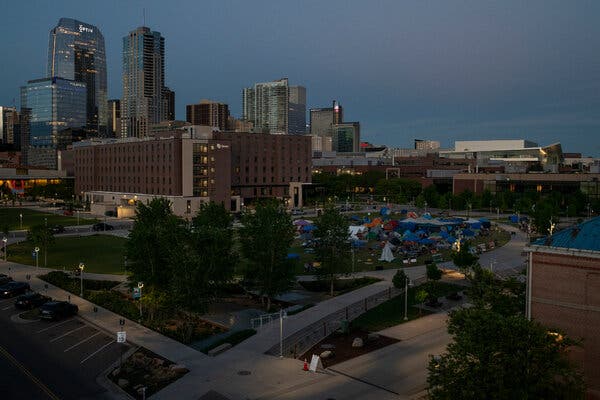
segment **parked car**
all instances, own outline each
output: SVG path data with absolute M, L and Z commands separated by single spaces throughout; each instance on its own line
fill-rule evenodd
M 10 298 L 27 292 L 31 289 L 29 283 L 12 281 L 0 286 L 0 298 Z
M 5 274 L 0 274 L 0 285 L 3 285 L 7 283 L 12 281 L 13 280 L 12 277 L 9 276 Z
M 100 222 L 101 223 L 97 223 L 92 226 L 93 231 L 103 231 L 112 230 L 115 228 L 111 225 L 106 223 Z
M 78 314 L 78 307 L 75 305 L 65 301 L 51 301 L 44 304 L 40 307 L 40 318 L 50 320 L 56 320 Z
M 303 209 L 299 208 L 293 208 L 291 212 L 291 214 L 295 216 L 298 215 L 304 215 L 305 213 Z
M 58 234 L 66 232 L 64 226 L 60 225 L 54 225 L 51 229 L 51 230 L 53 234 Z
M 52 300 L 50 297 L 42 295 L 36 292 L 31 292 L 17 297 L 15 304 L 15 308 L 26 309 L 31 309 L 42 305 Z

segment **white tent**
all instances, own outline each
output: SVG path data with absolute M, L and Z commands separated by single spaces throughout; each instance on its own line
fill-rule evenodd
M 384 247 L 380 256 L 379 261 L 383 261 L 392 262 L 395 258 L 392 252 L 392 250 L 396 247 L 389 242 L 387 242 Z
M 360 233 L 367 231 L 367 228 L 364 226 L 349 226 L 349 230 L 350 238 L 354 240 L 358 240 L 357 234 Z

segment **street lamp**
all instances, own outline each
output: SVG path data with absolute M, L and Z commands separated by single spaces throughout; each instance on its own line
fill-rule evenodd
M 5 237 L 3 237 L 2 242 L 3 240 L 4 248 L 4 260 L 6 263 L 7 259 L 7 243 L 8 239 Z
M 36 271 L 40 270 L 39 269 L 39 247 L 36 246 L 34 249 L 36 261 Z
M 408 319 L 407 312 L 408 308 L 407 306 L 408 294 L 407 296 L 408 290 L 408 285 L 409 279 L 407 275 L 405 275 L 405 290 L 404 313 L 404 321 L 407 321 Z
M 140 295 L 139 299 L 139 303 L 140 319 L 142 318 L 142 289 L 144 285 L 143 282 L 138 282 L 139 294 Z
M 83 274 L 85 266 L 84 263 L 80 262 L 78 267 L 80 271 L 80 297 L 84 298 L 83 297 Z
M 20 220 L 20 227 L 21 231 L 23 227 L 22 225 L 23 219 L 23 214 L 21 213 L 19 214 Z

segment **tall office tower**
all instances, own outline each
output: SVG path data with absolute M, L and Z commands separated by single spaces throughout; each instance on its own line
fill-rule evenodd
M 119 99 L 112 99 L 108 101 L 108 135 L 111 137 L 121 137 L 121 103 Z
M 328 108 L 320 108 L 310 109 L 310 134 L 314 137 L 319 137 L 313 140 L 313 150 L 318 151 L 332 151 L 331 142 L 332 144 L 333 125 L 341 124 L 343 120 L 343 108 L 334 99 L 333 106 Z
M 306 134 L 306 88 L 302 86 L 289 86 L 288 133 L 293 134 Z
M 360 152 L 360 122 L 346 122 L 333 125 L 333 138 L 332 142 L 333 150 L 337 152 Z
M 194 125 L 201 125 L 215 127 L 219 128 L 219 130 L 224 131 L 228 130 L 229 109 L 227 104 L 208 100 L 202 100 L 197 104 L 186 105 L 186 121 Z
M 18 113 L 15 107 L 4 107 L 0 106 L 0 144 L 5 145 L 15 145 L 15 130 L 17 130 L 19 122 Z
M 79 138 L 86 135 L 81 131 L 87 127 L 87 92 L 85 83 L 56 77 L 28 81 L 26 86 L 21 87 L 21 110 L 29 109 L 29 126 L 28 157 L 27 161 L 29 165 L 40 166 L 48 168 L 56 168 L 56 150 L 64 149 L 73 142 L 73 138 Z
M 139 27 L 123 38 L 123 95 L 121 103 L 121 133 L 123 137 L 143 137 L 147 135 L 149 125 L 158 123 L 166 119 L 164 101 L 164 39 L 159 32 L 152 31 L 146 27 Z
M 164 120 L 171 121 L 175 121 L 175 92 L 166 86 L 163 91 L 163 101 L 165 109 L 164 114 Z
M 97 27 L 69 18 L 61 18 L 57 26 L 50 31 L 49 38 L 47 77 L 57 77 L 85 83 L 87 88 L 86 109 L 86 124 L 85 129 L 88 136 L 107 136 L 107 77 L 105 47 L 103 35 Z
M 243 92 L 243 113 L 244 119 L 254 124 L 254 132 L 261 133 L 289 133 L 289 125 L 290 93 L 287 77 L 276 81 L 255 84 L 253 88 L 246 88 Z M 304 91 L 304 103 L 306 103 L 306 91 Z M 300 100 L 300 96 L 297 96 L 297 100 Z

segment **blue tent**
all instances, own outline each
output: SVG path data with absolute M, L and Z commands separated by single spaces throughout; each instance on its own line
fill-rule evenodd
M 424 235 L 427 233 L 423 230 L 421 229 L 417 231 L 416 230 L 415 234 L 421 236 L 419 235 Z
M 520 222 L 518 220 L 518 216 L 516 215 L 512 215 L 508 217 L 509 221 L 512 223 L 516 223 Z
M 452 236 L 448 236 L 446 239 L 447 242 L 450 243 L 454 243 L 456 242 L 456 238 L 455 238 Z
M 484 228 L 488 228 L 488 230 L 491 226 L 491 222 L 486 218 L 480 218 L 479 220 Z
M 426 245 L 430 245 L 434 243 L 435 243 L 435 241 L 429 238 L 424 238 L 419 241 L 419 243 Z
M 308 231 L 312 231 L 317 229 L 317 227 L 313 225 L 307 225 L 303 227 L 302 230 L 308 232 Z
M 289 259 L 300 259 L 300 255 L 296 253 L 289 253 L 286 258 Z
M 474 222 L 469 224 L 471 229 L 481 229 L 482 225 L 482 223 L 480 222 Z
M 354 216 L 351 216 L 351 220 L 358 221 L 362 221 L 362 218 L 356 215 L 352 215 Z
M 386 207 L 382 207 L 380 211 L 380 215 L 385 216 L 389 215 L 390 214 L 390 210 Z
M 433 219 L 430 213 L 425 213 L 421 216 L 424 218 L 429 220 Z
M 440 234 L 440 236 L 446 239 L 447 238 L 450 236 L 446 231 L 441 231 Z
M 467 237 L 471 237 L 475 236 L 475 234 L 472 230 L 468 229 L 463 229 L 462 234 L 462 235 Z
M 365 240 L 353 240 L 351 243 L 351 247 L 356 248 L 361 248 L 366 247 L 367 243 L 367 241 Z

